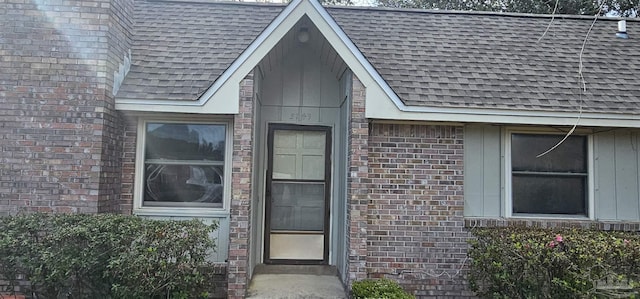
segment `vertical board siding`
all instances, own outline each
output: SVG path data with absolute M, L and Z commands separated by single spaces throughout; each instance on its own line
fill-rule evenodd
M 637 175 L 637 180 L 636 182 L 638 198 L 637 197 L 638 211 L 638 218 L 640 218 L 640 131 L 634 131 L 634 144 L 635 146 L 633 148 L 636 154 L 636 166 L 638 170 Z
M 637 145 L 634 146 L 633 134 L 628 131 L 615 131 L 615 150 L 616 180 L 615 180 L 617 211 L 617 220 L 639 220 L 638 209 L 638 176 L 637 153 Z
M 320 78 L 321 78 L 320 99 L 319 105 L 322 107 L 339 107 L 342 99 L 344 99 L 340 97 L 340 84 L 337 78 L 337 74 L 329 67 L 325 65 L 320 67 L 321 71 Z M 336 59 L 341 60 L 339 57 Z
M 501 140 L 499 127 L 484 125 L 469 125 L 465 127 L 464 140 L 464 158 L 465 174 L 464 183 L 465 205 L 464 216 L 475 217 L 495 217 L 500 216 L 501 201 L 500 197 L 501 177 L 500 148 Z
M 595 215 L 596 219 L 603 220 L 614 220 L 617 218 L 616 195 L 616 190 L 615 186 L 616 176 L 615 136 L 613 132 L 595 134 L 594 139 L 594 164 L 595 186 L 594 199 Z
M 593 143 L 594 157 L 594 192 L 594 202 L 596 220 L 640 221 L 640 154 L 638 138 L 639 131 L 621 130 L 594 133 Z M 487 125 L 467 125 L 465 129 L 465 180 L 464 184 L 465 196 L 465 216 L 472 217 L 496 217 L 501 215 L 501 198 L 502 166 L 500 147 L 502 141 L 499 127 Z
M 282 68 L 279 67 L 274 69 L 265 70 L 265 77 L 261 79 L 262 83 L 261 84 L 262 88 L 257 91 L 261 96 L 262 104 L 265 105 L 271 104 L 272 105 L 282 105 L 283 84 L 282 73 Z M 267 81 L 266 78 L 271 78 L 271 80 Z M 269 101 L 274 101 L 272 102 L 267 102 L 266 98 Z
M 302 106 L 319 106 L 321 101 L 322 85 L 322 81 L 321 79 L 322 73 L 314 70 L 320 70 L 322 67 L 319 60 L 313 59 L 302 59 L 302 65 L 303 69 L 301 73 L 303 77 L 302 84 L 302 88 L 303 92 L 302 97 Z M 320 88 L 317 86 L 320 85 Z
M 258 187 L 255 195 L 257 202 L 253 207 L 255 212 L 254 225 L 260 229 L 253 229 L 258 234 L 252 249 L 256 256 L 252 263 L 260 263 L 263 252 L 264 222 L 264 210 L 265 170 L 267 162 L 266 140 L 267 128 L 270 123 L 285 123 L 305 125 L 322 125 L 332 127 L 332 184 L 330 212 L 332 216 L 331 221 L 330 264 L 347 263 L 341 253 L 345 251 L 344 238 L 344 215 L 340 218 L 341 213 L 346 213 L 344 207 L 346 199 L 346 170 L 345 139 L 340 137 L 345 133 L 346 116 L 342 101 L 347 88 L 344 80 L 340 81 L 331 67 L 315 53 L 295 43 L 286 55 L 270 53 L 269 57 L 276 55 L 283 58 L 272 63 L 262 62 L 264 73 L 261 82 L 262 88 L 257 90 L 260 103 L 256 106 L 259 116 L 256 141 L 258 155 L 255 180 Z
M 216 246 L 216 252 L 212 257 L 214 262 L 225 262 L 228 256 L 229 240 L 229 220 L 228 216 L 223 218 L 208 218 L 207 221 L 218 221 L 218 229 L 212 233 L 212 237 L 215 238 Z
M 216 249 L 210 256 L 210 261 L 223 263 L 226 261 L 228 253 L 229 231 L 229 222 L 228 217 L 199 217 L 177 216 L 139 216 L 144 218 L 156 220 L 164 220 L 187 221 L 195 218 L 200 220 L 206 224 L 211 224 L 216 220 L 218 223 L 218 229 L 212 232 L 209 236 L 215 241 Z
M 596 133 L 594 138 L 595 176 L 595 192 L 596 220 L 636 221 L 640 221 L 640 158 L 638 138 L 638 131 L 624 130 L 620 129 L 601 133 Z
M 595 218 L 600 220 L 640 221 L 640 154 L 638 150 L 638 131 L 617 130 L 594 134 L 594 174 Z M 465 212 L 465 216 L 472 217 L 497 217 L 501 215 L 501 187 L 502 163 L 500 153 L 501 135 L 499 127 L 484 125 L 467 125 L 465 129 Z
M 483 212 L 484 216 L 497 217 L 501 215 L 501 174 L 502 170 L 500 153 L 501 145 L 501 132 L 499 127 L 495 126 L 485 126 L 484 129 L 483 152 L 484 172 L 483 176 L 484 182 L 483 195 L 484 201 Z
M 284 60 L 280 64 L 271 68 L 265 72 L 261 93 L 262 104 L 266 106 L 275 106 L 287 108 L 287 114 L 301 112 L 301 109 L 307 109 L 325 107 L 339 107 L 341 102 L 339 83 L 336 73 L 332 72 L 331 67 L 323 64 L 313 53 L 295 51 L 287 55 L 289 56 Z M 314 115 L 318 115 L 317 111 Z
M 302 86 L 303 84 L 302 79 L 304 74 L 302 70 L 303 66 L 301 63 L 301 56 L 300 52 L 296 51 L 288 54 L 289 58 L 284 60 L 283 59 L 284 64 L 282 70 L 282 102 L 283 106 L 289 106 L 296 107 L 301 105 L 302 100 Z M 271 82 L 270 76 L 267 73 L 265 82 Z M 276 81 L 281 78 L 275 77 Z
M 484 173 L 483 160 L 484 152 L 483 131 L 482 126 L 474 125 L 465 126 L 464 133 L 464 203 L 465 201 L 464 212 L 464 216 L 484 216 L 484 186 L 483 181 Z

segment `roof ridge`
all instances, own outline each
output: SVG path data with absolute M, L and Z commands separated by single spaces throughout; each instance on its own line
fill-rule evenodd
M 472 11 L 450 10 L 427 9 L 413 8 L 397 8 L 389 7 L 367 6 L 354 6 L 333 5 L 329 6 L 326 6 L 327 9 L 340 9 L 372 11 L 371 10 L 377 11 L 398 12 L 415 13 L 438 14 L 467 15 L 474 15 L 495 16 L 508 17 L 541 18 L 547 19 L 551 18 L 560 19 L 584 19 L 593 20 L 595 16 L 587 15 L 581 15 L 559 14 L 554 15 L 550 14 L 539 14 L 529 13 L 507 12 L 485 11 Z M 618 17 L 598 16 L 599 20 L 615 21 L 624 20 L 635 22 L 640 22 L 640 18 L 630 18 Z
M 277 7 L 282 8 L 286 7 L 288 3 L 259 2 L 245 2 L 229 0 L 135 0 L 135 2 L 149 2 L 154 3 L 152 2 L 161 3 L 186 3 L 195 4 L 218 5 L 228 5 L 245 6 L 268 7 Z
M 550 14 L 539 14 L 529 13 L 507 12 L 484 11 L 439 10 L 435 9 L 407 8 L 380 7 L 378 6 L 357 6 L 335 5 L 325 5 L 326 9 L 348 10 L 379 11 L 413 13 L 438 14 L 465 15 L 494 16 L 507 17 L 550 19 L 548 18 L 563 19 L 593 20 L 595 16 L 587 15 L 581 15 L 559 14 L 554 15 Z M 229 5 L 244 6 L 267 7 L 275 7 L 282 8 L 286 7 L 289 3 L 257 2 L 249 2 L 229 0 L 134 0 L 139 2 L 186 3 L 208 5 Z M 640 22 L 640 18 L 611 17 L 605 16 L 599 16 L 597 19 L 607 21 L 615 21 L 624 20 L 632 22 Z

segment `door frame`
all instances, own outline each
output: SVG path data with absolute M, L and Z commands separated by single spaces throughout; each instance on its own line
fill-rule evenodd
M 263 239 L 264 247 L 264 264 L 290 264 L 311 265 L 318 264 L 325 265 L 329 263 L 330 239 L 330 227 L 331 223 L 330 218 L 331 187 L 332 183 L 331 179 L 332 159 L 332 127 L 319 125 L 304 125 L 276 123 L 268 123 L 267 144 L 267 158 L 266 183 L 264 191 L 265 206 L 264 229 Z M 321 131 L 325 132 L 325 173 L 324 178 L 325 182 L 324 211 L 324 224 L 323 231 L 324 241 L 323 260 L 318 260 L 277 259 L 270 259 L 271 217 L 271 191 L 273 164 L 273 150 L 274 134 L 276 130 L 305 131 Z

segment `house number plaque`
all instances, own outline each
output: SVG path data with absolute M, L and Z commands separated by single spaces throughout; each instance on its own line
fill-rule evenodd
M 314 118 L 312 113 L 290 113 L 289 115 L 289 119 L 287 120 L 304 121 L 310 121 Z

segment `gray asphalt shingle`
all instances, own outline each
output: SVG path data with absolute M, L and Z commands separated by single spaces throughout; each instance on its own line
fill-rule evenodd
M 583 54 L 583 75 L 588 90 L 583 94 L 578 74 L 581 46 L 594 19 L 579 17 L 564 17 L 556 18 L 543 38 L 539 41 L 550 21 L 549 17 L 522 15 L 507 15 L 480 13 L 462 13 L 373 10 L 329 9 L 332 15 L 405 104 L 416 106 L 521 109 L 552 111 L 575 111 L 582 101 L 584 111 L 620 113 L 640 113 L 640 43 L 638 39 L 616 39 L 617 20 L 598 20 L 590 33 Z M 640 22 L 628 22 L 627 31 L 640 34 Z
M 508 109 L 548 111 L 574 111 L 582 104 L 583 110 L 591 112 L 640 114 L 640 38 L 640 21 L 627 21 L 627 30 L 632 38 L 627 40 L 616 38 L 617 20 L 599 19 L 591 31 L 583 55 L 583 74 L 588 90 L 582 94 L 578 77 L 579 56 L 585 36 L 594 20 L 582 17 L 557 16 L 543 39 L 538 42 L 550 21 L 550 16 L 510 15 L 479 13 L 422 11 L 361 8 L 328 8 L 329 12 L 404 103 L 411 106 Z M 137 1 L 136 6 L 134 44 L 132 51 L 132 67 L 118 94 L 117 98 L 171 100 L 196 100 L 218 77 L 283 8 L 283 6 L 209 3 L 163 2 Z
M 163 100 L 196 100 L 228 67 L 278 14 L 284 7 L 234 4 L 209 4 L 205 3 L 136 1 L 134 33 L 132 52 L 132 66 L 117 94 L 117 98 Z

